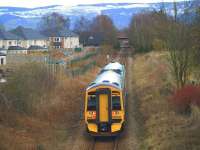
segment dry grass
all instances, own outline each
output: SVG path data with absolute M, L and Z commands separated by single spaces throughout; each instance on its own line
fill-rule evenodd
M 40 84 L 33 79 L 35 71 L 39 71 L 35 69 L 32 73 L 28 73 L 29 76 L 24 76 L 28 74 L 22 71 L 21 73 L 25 74 L 22 78 L 18 76 L 15 77 L 15 83 L 20 82 L 24 78 L 28 78 L 22 81 L 29 83 L 24 83 L 20 86 L 18 86 L 18 90 L 21 90 L 29 93 L 24 97 L 28 99 L 26 99 L 26 103 L 29 107 L 26 109 L 29 113 L 24 112 L 17 109 L 18 105 L 12 105 L 10 100 L 9 107 L 1 106 L 5 103 L 1 103 L 0 116 L 0 149 L 5 150 L 41 150 L 46 149 L 51 150 L 60 149 L 64 149 L 67 139 L 73 130 L 72 129 L 76 127 L 82 119 L 82 115 L 84 100 L 84 92 L 86 87 L 92 79 L 94 79 L 99 69 L 97 66 L 84 75 L 74 78 L 68 77 L 65 75 L 59 75 L 59 80 L 55 76 L 54 81 L 56 83 L 50 84 L 48 88 L 40 85 L 38 86 Z M 42 90 L 39 96 L 33 92 Z M 40 75 L 37 80 L 38 80 L 42 83 L 45 83 L 40 79 Z M 13 94 L 11 98 L 17 93 L 12 91 L 11 94 Z M 29 67 L 26 67 L 26 71 L 30 72 Z M 21 94 L 19 98 L 23 98 L 24 94 Z M 7 88 L 11 90 L 16 88 Z M 31 90 L 37 87 L 37 90 Z M 38 84 L 34 84 L 35 81 Z M 32 88 L 26 87 L 31 86 Z M 24 69 L 21 70 L 25 71 Z
M 74 77 L 74 78 L 67 76 L 62 70 L 56 74 L 49 73 L 47 68 L 40 64 L 25 64 L 14 69 L 8 83 L 2 89 L 5 100 L 0 97 L 0 149 L 5 150 L 41 150 L 46 149 L 50 150 L 61 149 L 65 149 L 67 140 L 79 126 L 81 121 L 83 120 L 83 110 L 85 89 L 90 82 L 95 78 L 96 74 L 100 71 L 100 67 L 106 63 L 106 56 L 100 54 L 92 58 L 81 62 L 71 67 L 79 68 L 91 61 L 97 61 L 97 65 L 83 75 Z M 90 48 L 85 51 L 88 52 L 95 50 Z
M 200 141 L 199 143 L 200 135 L 200 128 L 199 121 L 200 115 L 199 113 L 200 109 L 196 107 L 192 108 L 192 116 L 186 116 L 178 114 L 170 107 L 168 100 L 172 93 L 174 85 L 173 80 L 170 74 L 169 66 L 167 62 L 167 53 L 152 52 L 147 54 L 142 55 L 138 55 L 135 57 L 133 73 L 135 92 L 140 102 L 139 109 L 142 114 L 144 122 L 144 127 L 145 133 L 143 139 L 143 144 L 141 144 L 141 149 L 162 150 L 195 150 L 200 149 Z

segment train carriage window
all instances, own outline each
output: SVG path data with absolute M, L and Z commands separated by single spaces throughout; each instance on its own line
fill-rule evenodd
M 96 95 L 88 95 L 88 103 L 87 110 L 91 111 L 96 110 Z
M 121 110 L 120 97 L 121 96 L 112 96 L 112 110 Z

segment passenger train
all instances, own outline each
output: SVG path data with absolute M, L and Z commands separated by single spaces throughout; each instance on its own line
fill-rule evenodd
M 108 64 L 100 71 L 95 80 L 87 87 L 85 97 L 85 109 L 84 111 L 86 128 L 88 133 L 93 136 L 115 136 L 119 134 L 122 130 L 124 125 L 125 119 L 125 97 L 126 93 L 125 88 L 125 66 L 117 62 L 113 62 Z

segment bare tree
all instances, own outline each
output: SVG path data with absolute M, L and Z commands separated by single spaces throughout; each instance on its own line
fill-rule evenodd
M 91 33 L 90 29 L 91 23 L 91 21 L 86 18 L 82 16 L 82 17 L 77 20 L 76 21 L 74 27 L 74 32 L 78 34 L 80 39 L 80 42 L 84 44 L 82 45 L 86 45 L 86 44 Z
M 177 19 L 177 5 L 176 0 L 174 0 L 173 4 L 174 6 L 174 20 L 176 23 Z
M 167 27 L 170 21 L 170 18 L 162 11 L 158 12 L 154 11 L 155 12 L 150 12 L 142 13 L 132 17 L 131 24 L 130 22 L 129 29 L 129 35 L 130 43 L 134 48 L 135 46 L 136 51 L 141 52 L 145 52 L 149 51 L 153 49 L 153 41 L 159 39 L 159 41 L 165 41 L 167 31 Z
M 44 16 L 43 16 L 39 24 L 39 28 L 41 32 L 42 33 L 47 36 L 53 35 L 59 32 L 61 32 L 69 30 L 70 24 L 70 20 L 69 18 L 65 18 L 65 17 L 57 13 L 50 13 L 52 14 L 48 14 Z
M 190 28 L 188 24 L 184 22 L 179 22 L 177 19 L 177 6 L 175 0 L 174 3 L 174 22 L 171 23 L 168 30 L 167 47 L 169 51 L 170 55 L 169 60 L 170 62 L 173 75 L 176 81 L 176 84 L 177 88 L 181 88 L 182 87 L 187 83 L 189 76 L 191 72 L 191 60 L 193 51 L 192 44 L 192 36 Z
M 106 44 L 115 45 L 117 42 L 117 30 L 112 20 L 108 16 L 104 15 L 100 15 L 96 17 L 95 17 L 92 22 L 91 27 L 91 31 L 93 35 L 96 35 L 100 40 L 101 38 L 101 42 L 102 44 Z
M 192 4 L 193 9 L 195 13 L 195 17 L 192 25 L 192 35 L 193 41 L 194 46 L 193 46 L 195 50 L 193 54 L 193 66 L 195 77 L 198 83 L 200 83 L 200 58 L 199 60 L 200 56 L 200 43 L 199 45 L 200 37 L 200 27 L 199 29 L 200 25 L 200 1 L 196 0 L 194 0 Z

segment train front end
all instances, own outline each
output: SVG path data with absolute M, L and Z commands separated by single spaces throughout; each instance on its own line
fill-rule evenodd
M 122 92 L 119 90 L 113 87 L 105 86 L 98 86 L 98 87 L 90 89 L 87 93 L 86 95 L 85 120 L 87 126 L 87 130 L 91 135 L 98 136 L 113 136 L 119 134 L 122 129 L 122 128 L 124 121 L 124 114 L 123 99 Z
M 113 136 L 117 135 L 122 131 L 125 119 L 125 109 L 124 84 L 124 73 L 119 71 L 107 70 L 106 71 L 102 71 L 97 77 L 95 81 L 90 84 L 86 91 L 85 102 L 85 121 L 87 130 L 90 135 L 97 136 Z

